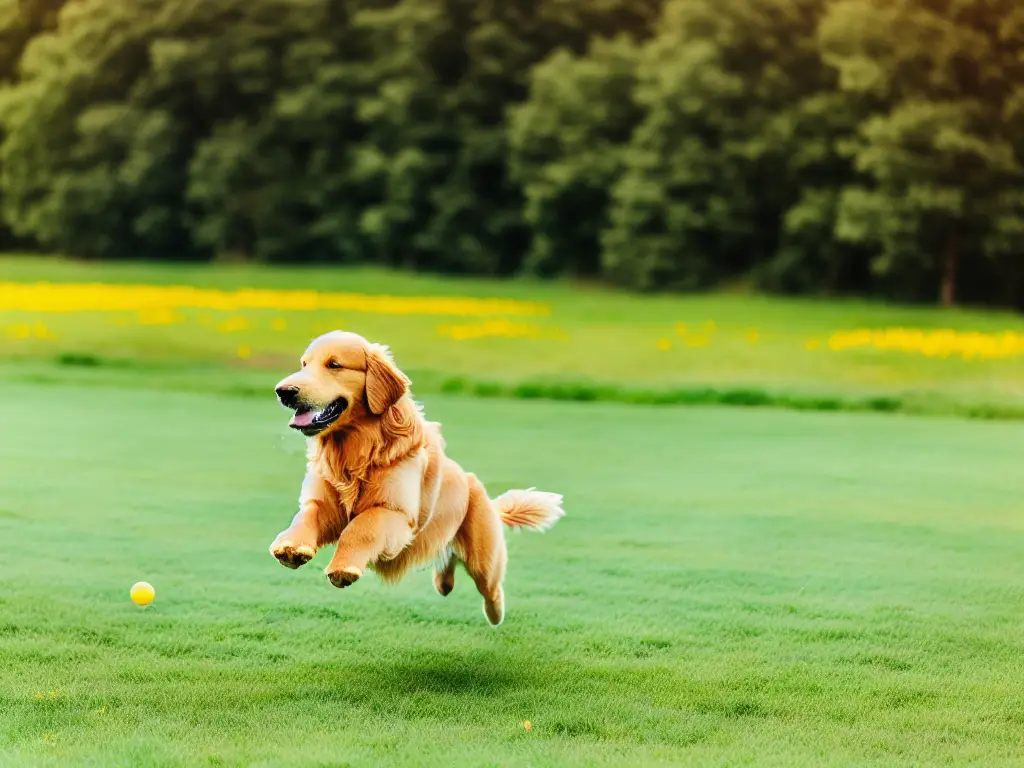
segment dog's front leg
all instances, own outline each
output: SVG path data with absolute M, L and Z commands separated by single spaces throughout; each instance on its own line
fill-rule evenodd
M 323 545 L 337 540 L 344 527 L 344 518 L 337 493 L 328 483 L 311 471 L 307 471 L 302 487 L 299 502 L 299 510 L 289 527 L 278 535 L 270 548 L 270 552 L 281 564 L 294 569 L 306 564 Z
M 415 521 L 411 514 L 383 507 L 373 507 L 355 516 L 341 534 L 336 551 L 325 572 L 333 585 L 340 588 L 347 587 L 360 578 L 367 565 L 381 559 L 394 559 L 412 540 Z

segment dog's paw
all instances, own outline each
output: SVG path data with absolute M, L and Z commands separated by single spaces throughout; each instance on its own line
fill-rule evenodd
M 433 582 L 436 590 L 441 596 L 446 597 L 453 591 L 455 584 L 455 576 L 454 571 L 450 570 L 444 571 L 435 571 L 433 575 Z
M 354 566 L 347 566 L 336 570 L 326 569 L 325 573 L 332 584 L 338 588 L 345 588 L 355 583 L 362 576 L 362 571 Z
M 293 569 L 297 569 L 311 560 L 316 553 L 313 547 L 306 545 L 297 545 L 288 540 L 273 543 L 270 550 L 271 554 L 284 566 Z
M 488 621 L 492 626 L 496 627 L 502 624 L 504 617 L 504 600 L 503 591 L 499 588 L 494 594 L 492 598 L 485 598 L 483 602 L 483 607 L 484 613 Z

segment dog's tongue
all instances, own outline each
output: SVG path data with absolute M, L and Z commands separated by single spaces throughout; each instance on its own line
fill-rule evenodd
M 311 411 L 297 412 L 290 421 L 290 426 L 297 427 L 306 427 L 312 424 L 316 414 L 315 412 L 310 410 Z

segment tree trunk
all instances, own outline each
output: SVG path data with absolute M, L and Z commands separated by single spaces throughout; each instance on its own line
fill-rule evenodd
M 945 307 L 950 307 L 954 305 L 956 298 L 957 271 L 959 254 L 959 234 L 955 224 L 951 229 L 946 238 L 943 257 L 942 274 L 940 293 L 940 304 Z

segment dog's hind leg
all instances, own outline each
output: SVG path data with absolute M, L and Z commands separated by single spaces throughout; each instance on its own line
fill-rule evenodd
M 483 609 L 488 621 L 495 626 L 500 625 L 504 617 L 504 599 L 502 586 L 507 560 L 507 552 L 501 521 L 482 484 L 473 474 L 467 474 L 470 485 L 469 501 L 466 517 L 455 538 L 455 549 L 484 599 Z
M 435 567 L 433 574 L 433 579 L 434 585 L 438 593 L 443 596 L 449 595 L 455 587 L 455 568 L 457 563 L 457 559 L 449 548 L 444 554 L 441 560 Z

